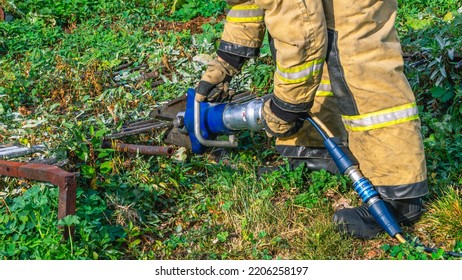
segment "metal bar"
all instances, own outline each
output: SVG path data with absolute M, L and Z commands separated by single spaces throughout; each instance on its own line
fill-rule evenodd
M 158 129 L 170 126 L 172 126 L 172 122 L 158 122 L 160 121 L 154 122 L 154 121 L 150 123 L 145 123 L 141 124 L 131 125 L 123 128 L 122 132 L 139 131 L 145 130 Z
M 138 153 L 146 155 L 164 155 L 169 156 L 173 155 L 174 151 L 173 147 L 159 146 L 139 145 L 120 143 L 115 142 L 111 143 L 107 141 L 106 140 L 103 144 L 104 149 L 105 148 L 109 148 L 110 147 L 115 150 L 120 152 L 133 153 Z
M 154 119 L 159 119 L 159 117 L 167 118 L 172 120 L 176 118 L 178 112 L 185 111 L 186 109 L 186 103 L 187 95 L 183 95 L 170 101 L 164 105 L 154 109 L 151 111 L 149 116 Z
M 136 127 L 144 126 L 149 124 L 149 125 L 157 123 L 159 121 L 152 119 L 148 120 L 145 120 L 139 121 L 132 123 L 127 124 L 127 126 L 123 127 L 123 129 L 127 128 Z
M 108 139 L 112 139 L 119 138 L 126 136 L 138 134 L 147 131 L 151 131 L 163 128 L 171 127 L 173 123 L 165 122 L 160 122 L 162 123 L 157 123 L 150 125 L 138 127 L 131 127 L 125 128 L 120 132 L 109 135 L 104 138 Z
M 0 146 L 0 159 L 2 159 L 18 157 L 34 153 L 39 151 L 43 151 L 46 147 L 43 145 L 38 145 L 30 147 L 20 146 L 10 145 L 6 145 L 4 146 Z
M 73 173 L 67 172 L 56 166 L 42 164 L 38 164 L 0 160 L 0 175 L 48 182 L 59 187 L 58 215 L 58 219 L 61 219 L 68 215 L 74 215 L 76 207 L 76 192 L 77 184 L 76 175 Z M 64 239 L 73 238 L 74 236 L 74 232 L 73 228 L 65 228 L 63 232 Z

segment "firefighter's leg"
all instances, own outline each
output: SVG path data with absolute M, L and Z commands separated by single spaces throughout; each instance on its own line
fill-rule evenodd
M 324 148 L 322 139 L 320 136 L 308 122 L 305 122 L 299 132 L 289 137 L 279 138 L 276 139 L 276 150 L 283 156 L 289 158 L 290 167 L 293 168 L 303 164 L 310 170 L 316 170 L 325 169 L 333 173 L 338 173 L 338 170 L 326 149 Z M 339 137 L 346 142 L 346 133 L 341 120 L 336 100 L 333 96 L 326 64 L 324 64 L 321 80 L 319 86 L 316 91 L 313 104 L 310 111 L 314 113 Z M 271 52 L 274 60 L 276 60 L 277 52 L 272 34 L 268 35 Z M 271 168 L 264 168 L 260 170 L 267 172 L 277 169 L 276 166 Z M 313 18 L 313 20 L 321 20 L 318 18 Z M 296 32 L 299 34 L 302 32 Z
M 426 164 L 415 97 L 403 73 L 403 61 L 400 43 L 394 27 L 397 7 L 396 0 L 339 1 L 323 0 L 329 36 L 328 63 L 329 73 L 333 90 L 337 98 L 348 135 L 349 147 L 360 163 L 360 168 L 365 176 L 369 178 L 396 217 L 399 222 L 409 223 L 417 220 L 421 213 L 421 199 L 428 191 L 426 177 Z M 334 220 L 340 228 L 357 237 L 371 238 L 382 230 L 364 207 L 336 211 Z

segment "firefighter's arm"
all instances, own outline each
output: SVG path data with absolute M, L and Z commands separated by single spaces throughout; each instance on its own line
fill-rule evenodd
M 227 2 L 231 7 L 227 14 L 224 30 L 222 36 L 217 52 L 218 57 L 209 64 L 206 71 L 202 77 L 196 88 L 196 100 L 213 102 L 222 101 L 229 97 L 229 84 L 233 76 L 239 72 L 246 61 L 259 55 L 265 32 L 265 28 L 263 20 L 264 16 L 264 12 L 251 1 L 228 0 Z
M 277 137 L 287 137 L 295 133 L 299 125 L 299 120 L 304 119 L 312 106 L 315 94 L 321 81 L 327 48 L 327 41 L 325 23 L 325 17 L 321 1 L 277 1 L 255 0 L 260 7 L 265 10 L 265 25 L 273 39 L 274 47 L 277 53 L 276 58 L 276 67 L 274 77 L 274 93 L 271 99 L 266 101 L 262 113 L 266 132 Z

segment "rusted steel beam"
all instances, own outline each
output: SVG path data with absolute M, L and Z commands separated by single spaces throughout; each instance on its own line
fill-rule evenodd
M 0 160 L 0 175 L 48 182 L 59 187 L 58 215 L 58 219 L 61 219 L 68 215 L 74 215 L 76 207 L 76 194 L 77 182 L 76 175 L 73 173 L 67 172 L 56 166 L 42 164 L 38 164 Z M 65 239 L 69 239 L 69 230 L 67 227 L 63 233 Z M 70 232 L 72 239 L 74 233 L 73 228 L 71 228 Z
M 174 151 L 173 147 L 161 146 L 138 145 L 131 144 L 127 144 L 118 142 L 112 142 L 106 141 L 102 144 L 104 148 L 111 148 L 115 150 L 120 152 L 133 153 L 138 153 L 146 155 L 164 155 L 169 156 L 173 155 Z

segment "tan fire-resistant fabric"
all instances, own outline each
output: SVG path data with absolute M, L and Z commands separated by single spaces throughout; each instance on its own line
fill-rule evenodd
M 397 6 L 396 0 L 337 1 L 333 0 L 323 0 L 328 28 L 337 31 L 338 41 L 339 58 L 344 71 L 344 78 L 352 94 L 359 116 L 369 114 L 383 117 L 386 112 L 401 112 L 399 107 L 415 102 L 415 97 L 403 72 L 403 63 L 401 47 L 394 25 L 395 21 Z M 360 163 L 360 167 L 364 174 L 375 186 L 395 186 L 418 183 L 426 180 L 426 166 L 419 119 L 408 118 L 400 123 L 388 122 L 386 126 L 371 126 L 369 130 L 359 131 L 349 130 L 349 147 Z
M 274 0 L 256 0 L 254 3 L 265 11 L 265 21 L 266 27 L 274 40 L 274 45 L 277 51 L 276 58 L 276 71 L 274 77 L 274 95 L 280 100 L 290 105 L 283 110 L 296 112 L 299 111 L 299 104 L 305 104 L 313 101 L 314 96 L 321 78 L 323 64 L 325 59 L 327 38 L 326 35 L 326 29 L 322 6 L 322 2 L 318 1 Z
M 255 13 L 250 12 L 259 7 L 255 5 L 255 1 L 243 1 L 235 0 L 233 1 L 227 0 L 227 3 L 231 6 L 231 10 L 228 13 L 228 17 L 224 27 L 221 39 L 226 42 L 240 46 L 254 48 L 260 48 L 262 44 L 266 29 L 264 24 L 263 17 L 255 16 Z M 249 11 L 250 15 L 246 17 L 244 12 L 241 18 L 231 17 L 233 12 L 234 11 Z
M 227 1 L 231 6 L 221 39 L 225 42 L 244 47 L 259 48 L 262 43 L 266 26 L 274 41 L 275 48 L 277 49 L 276 64 L 277 65 L 274 77 L 274 95 L 284 103 L 292 105 L 282 109 L 288 111 L 301 112 L 307 109 L 299 109 L 298 105 L 312 102 L 318 85 L 321 80 L 322 72 L 326 51 L 326 28 L 321 1 L 308 1 L 284 0 L 273 1 L 266 0 L 244 1 Z M 239 11 L 251 12 L 253 4 L 264 10 L 264 22 L 254 17 L 244 18 L 232 18 L 229 13 L 235 13 Z M 234 54 L 232 49 L 227 51 Z
M 397 7 L 396 0 L 366 0 L 346 1 L 324 0 L 328 27 L 338 32 L 338 45 L 341 63 L 344 68 L 346 81 L 351 89 L 360 114 L 368 113 L 409 103 L 415 102 L 415 98 L 403 73 L 403 61 L 401 47 L 394 25 Z

